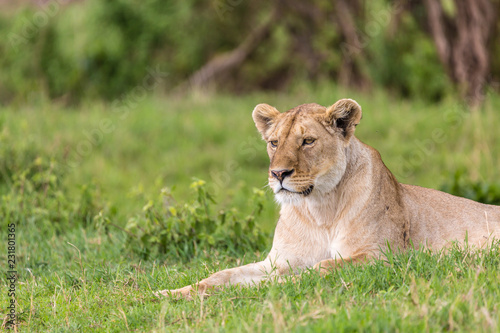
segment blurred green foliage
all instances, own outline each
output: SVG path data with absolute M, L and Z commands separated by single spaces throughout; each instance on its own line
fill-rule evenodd
M 40 8 L 27 7 L 14 16 L 0 18 L 0 28 L 7 33 L 0 36 L 0 51 L 3 55 L 0 61 L 2 100 L 29 98 L 32 93 L 40 92 L 52 98 L 78 99 L 83 96 L 109 99 L 114 98 L 143 83 L 144 79 L 152 68 L 160 68 L 171 75 L 170 86 L 175 86 L 178 80 L 186 76 L 201 65 L 217 50 L 228 48 L 240 37 L 238 32 L 245 27 L 241 22 L 229 19 L 221 20 L 211 4 L 193 0 L 177 1 L 150 0 L 144 1 L 126 0 L 108 1 L 89 0 L 64 6 L 57 5 Z M 243 4 L 236 9 L 243 12 L 247 5 Z M 37 16 L 45 16 L 46 20 L 39 22 Z
M 66 102 L 79 102 L 84 97 L 112 100 L 139 86 L 148 90 L 148 76 L 154 68 L 169 76 L 161 82 L 165 90 L 176 87 L 209 60 L 238 46 L 252 30 L 267 18 L 272 4 L 264 1 L 210 1 L 121 0 L 111 1 L 88 0 L 64 5 L 56 1 L 45 7 L 25 7 L 13 15 L 0 15 L 0 30 L 5 31 L 0 36 L 0 102 L 25 102 L 47 97 Z M 373 84 L 386 87 L 403 96 L 424 98 L 433 101 L 441 99 L 449 90 L 449 82 L 438 60 L 432 41 L 419 30 L 412 15 L 402 13 L 396 34 L 387 16 L 393 14 L 395 7 L 391 1 L 378 0 L 367 4 L 365 21 L 358 22 L 363 48 L 367 60 L 360 64 L 361 69 Z M 225 78 L 223 88 L 239 91 L 258 89 L 282 89 L 312 80 L 319 81 L 338 77 L 344 63 L 340 36 L 327 15 L 314 23 L 314 30 L 309 31 L 311 59 L 304 55 L 309 51 L 290 53 L 299 46 L 290 37 L 311 28 L 300 17 L 284 13 L 282 18 L 273 25 L 268 37 L 231 77 Z M 319 0 L 316 6 L 325 12 L 332 11 L 332 4 Z
M 479 181 L 472 181 L 468 178 L 465 170 L 459 168 L 455 173 L 452 181 L 446 183 L 441 186 L 440 190 L 444 191 L 451 194 L 487 204 L 496 205 L 500 205 L 500 183 L 487 183 Z
M 381 34 L 370 43 L 372 63 L 369 67 L 370 77 L 372 77 L 376 84 L 386 87 L 402 96 L 430 101 L 439 101 L 452 91 L 450 81 L 438 60 L 434 44 L 418 27 L 412 16 L 406 15 L 402 16 L 398 33 L 388 32 Z

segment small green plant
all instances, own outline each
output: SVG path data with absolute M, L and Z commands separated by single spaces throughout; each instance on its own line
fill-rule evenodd
M 488 184 L 481 182 L 473 182 L 468 179 L 464 170 L 457 170 L 452 181 L 441 186 L 440 190 L 441 190 L 454 195 L 467 198 L 476 201 L 487 204 L 500 205 L 500 184 L 496 184 L 494 183 Z
M 91 224 L 94 216 L 105 209 L 104 205 L 99 202 L 98 188 L 92 183 L 76 186 L 76 193 L 71 192 L 61 183 L 66 174 L 58 161 L 43 156 L 39 156 L 30 161 L 24 161 L 19 170 L 12 168 L 3 168 L 4 176 L 0 178 L 3 189 L 0 193 L 0 215 L 7 221 L 18 224 L 23 228 L 27 228 L 31 224 L 35 225 L 43 232 L 61 232 L 66 229 L 70 229 L 74 227 L 87 226 Z
M 256 220 L 263 208 L 264 191 L 255 189 L 250 200 L 253 207 L 252 214 L 242 218 L 236 208 L 222 209 L 215 212 L 215 202 L 212 195 L 208 192 L 204 180 L 196 180 L 190 185 L 196 194 L 196 199 L 189 203 L 178 203 L 173 197 L 169 189 L 163 189 L 158 200 L 151 200 L 146 203 L 141 214 L 129 219 L 125 229 L 127 233 L 129 245 L 136 249 L 146 257 L 155 252 L 174 256 L 186 260 L 196 256 L 201 249 L 205 250 L 212 249 L 223 250 L 236 255 L 246 251 L 253 251 L 262 249 L 267 243 L 268 238 L 258 226 Z

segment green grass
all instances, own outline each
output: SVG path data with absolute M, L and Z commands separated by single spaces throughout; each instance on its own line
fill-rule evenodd
M 151 292 L 166 287 L 180 287 L 202 278 L 218 270 L 255 260 L 255 255 L 247 256 L 240 261 L 220 253 L 208 253 L 199 257 L 188 265 L 170 264 L 156 260 L 141 263 L 119 252 L 116 238 L 106 239 L 94 230 L 77 230 L 61 238 L 54 238 L 44 242 L 40 240 L 28 246 L 31 254 L 27 261 L 38 264 L 30 266 L 29 274 L 24 273 L 19 286 L 18 307 L 21 331 L 109 331 L 113 332 L 134 331 L 189 331 L 193 330 L 216 331 L 347 331 L 498 331 L 500 286 L 498 279 L 500 260 L 498 246 L 481 256 L 466 250 L 455 249 L 447 254 L 432 254 L 420 251 L 395 256 L 386 264 L 380 261 L 366 266 L 348 266 L 322 278 L 315 274 L 304 274 L 300 280 L 277 285 L 269 283 L 250 288 L 230 287 L 203 300 L 185 301 L 157 300 Z M 2 305 L 6 298 L 2 293 Z
M 150 96 L 126 113 L 116 112 L 111 105 L 94 102 L 71 108 L 52 103 L 5 107 L 0 112 L 0 211 L 2 223 L 0 238 L 6 243 L 8 223 L 16 222 L 19 332 L 124 331 L 285 331 L 498 331 L 500 292 L 498 247 L 480 256 L 457 248 L 444 255 L 418 251 L 396 256 L 388 263 L 376 262 L 365 267 L 347 267 L 324 278 L 308 273 L 297 283 L 265 284 L 257 288 L 228 288 L 204 300 L 184 301 L 158 300 L 151 295 L 153 290 L 182 287 L 221 269 L 259 260 L 270 249 L 271 237 L 259 253 L 202 246 L 189 261 L 162 250 L 146 256 L 123 230 L 131 220 L 145 221 L 150 201 L 161 205 L 160 193 L 163 188 L 171 189 L 177 205 L 189 211 L 196 194 L 190 187 L 193 177 L 205 180 L 217 203 L 211 206 L 213 215 L 220 209 L 233 210 L 243 219 L 252 212 L 254 188 L 264 189 L 268 162 L 265 150 L 251 119 L 251 111 L 256 104 L 266 102 L 283 111 L 301 103 L 316 102 L 326 105 L 344 97 L 354 98 L 363 106 L 364 115 L 355 135 L 379 150 L 384 161 L 402 182 L 436 188 L 453 180 L 456 170 L 461 170 L 468 180 L 497 184 L 500 174 L 500 137 L 498 133 L 500 97 L 490 96 L 482 110 L 470 114 L 451 99 L 440 105 L 431 105 L 416 101 L 398 101 L 383 93 L 361 94 L 326 85 L 322 89 L 306 88 L 284 94 L 254 94 L 238 97 L 221 95 L 163 96 Z M 271 193 L 266 190 L 263 211 L 256 221 L 267 234 L 273 230 L 278 214 Z M 6 315 L 7 281 L 2 279 L 0 299 L 2 317 Z M 78 146 L 87 149 L 84 154 L 77 155 Z M 93 135 L 95 143 L 90 143 L 86 133 Z M 6 253 L 3 249 L 1 262 L 6 262 Z

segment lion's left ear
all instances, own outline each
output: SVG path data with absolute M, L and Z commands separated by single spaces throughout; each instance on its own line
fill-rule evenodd
M 325 120 L 327 125 L 335 127 L 342 131 L 343 136 L 347 141 L 354 134 L 355 128 L 359 123 L 362 117 L 362 113 L 361 106 L 355 101 L 351 99 L 341 99 L 331 106 L 326 110 Z

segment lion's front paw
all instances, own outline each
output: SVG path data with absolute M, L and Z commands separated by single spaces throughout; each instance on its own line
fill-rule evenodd
M 192 297 L 196 292 L 193 287 L 190 285 L 185 287 L 173 290 L 168 290 L 168 289 L 156 292 L 155 296 L 159 297 L 162 296 L 169 297 L 175 299 L 183 299 L 192 300 Z
M 331 267 L 325 259 L 324 261 L 320 262 L 313 266 L 313 270 L 318 271 L 321 276 L 325 275 L 329 273 L 331 269 Z
M 191 285 L 181 288 L 173 290 L 164 290 L 153 293 L 158 297 L 162 296 L 169 297 L 175 299 L 183 299 L 192 300 L 195 295 L 206 296 L 206 292 L 207 287 L 203 284 L 198 284 L 196 285 Z

